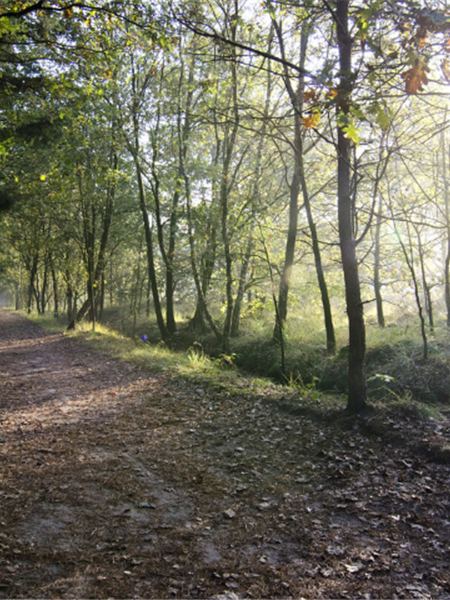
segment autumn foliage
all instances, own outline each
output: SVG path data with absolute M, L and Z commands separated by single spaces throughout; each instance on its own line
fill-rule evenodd
M 414 95 L 424 90 L 424 86 L 428 85 L 428 80 L 427 73 L 429 72 L 429 68 L 425 65 L 418 61 L 414 66 L 402 74 L 402 78 L 404 79 L 405 83 L 405 89 L 406 93 L 410 95 Z

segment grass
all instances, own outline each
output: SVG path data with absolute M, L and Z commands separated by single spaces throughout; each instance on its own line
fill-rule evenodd
M 280 347 L 272 341 L 272 321 L 259 319 L 256 325 L 250 320 L 243 320 L 241 334 L 232 340 L 233 355 L 224 358 L 219 342 L 211 335 L 195 335 L 186 327 L 181 326 L 170 348 L 160 342 L 154 323 L 146 321 L 138 323 L 134 340 L 110 327 L 98 324 L 94 333 L 90 324 L 79 324 L 77 331 L 65 334 L 77 337 L 114 357 L 133 362 L 154 370 L 169 371 L 180 377 L 202 381 L 208 384 L 261 390 L 261 386 L 269 386 L 275 390 L 270 380 L 296 392 L 301 397 L 318 400 L 329 392 L 345 394 L 347 387 L 347 332 L 344 326 L 337 329 L 338 351 L 335 356 L 327 355 L 320 323 L 309 320 L 306 326 L 301 318 L 291 318 L 285 341 L 286 357 L 286 372 L 281 374 Z M 450 353 L 449 334 L 445 327 L 438 328 L 429 343 L 430 357 L 425 363 L 422 359 L 422 342 L 420 333 L 414 323 L 410 325 L 404 323 L 382 329 L 367 325 L 367 367 L 369 398 L 372 403 L 390 405 L 406 403 L 427 414 L 438 404 L 448 405 L 450 400 Z M 45 327 L 62 331 L 65 324 L 49 316 L 32 315 L 32 320 Z M 144 332 L 152 343 L 144 343 L 141 338 Z
M 263 385 L 263 380 L 253 380 L 242 378 L 237 369 L 233 364 L 226 363 L 219 358 L 211 358 L 202 349 L 199 353 L 192 344 L 187 351 L 174 350 L 161 343 L 148 343 L 139 338 L 133 339 L 104 325 L 97 323 L 94 332 L 90 323 L 83 322 L 78 325 L 76 331 L 65 331 L 66 327 L 63 323 L 49 315 L 42 316 L 32 312 L 28 318 L 47 330 L 56 331 L 64 331 L 66 336 L 77 339 L 102 352 L 106 353 L 109 357 L 130 362 L 153 371 L 169 371 L 175 375 L 186 379 L 200 381 L 205 384 L 231 387 L 247 387 L 251 391 Z M 264 385 L 271 385 L 268 380 Z

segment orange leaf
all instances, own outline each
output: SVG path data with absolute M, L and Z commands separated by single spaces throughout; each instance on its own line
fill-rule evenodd
M 450 82 L 450 68 L 449 59 L 446 58 L 446 59 L 442 61 L 441 66 L 443 73 L 447 80 L 448 81 Z
M 320 113 L 317 111 L 315 111 L 308 116 L 302 117 L 302 121 L 305 128 L 306 129 L 310 129 L 314 127 L 318 124 L 320 117 Z
M 314 102 L 318 100 L 318 98 L 316 94 L 316 90 L 312 89 L 309 89 L 304 92 L 303 97 L 305 102 L 309 102 L 310 101 Z
M 418 38 L 418 47 L 420 48 L 424 48 L 426 44 L 426 41 L 428 36 L 426 36 Z
M 405 90 L 407 94 L 414 95 L 419 92 L 423 91 L 423 86 L 428 84 L 428 78 L 426 74 L 430 69 L 423 64 L 419 63 L 401 75 L 405 82 Z

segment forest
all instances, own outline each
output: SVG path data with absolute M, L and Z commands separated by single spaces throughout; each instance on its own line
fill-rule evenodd
M 372 340 L 395 341 L 440 384 L 432 393 L 439 399 L 449 399 L 447 356 L 450 307 L 450 148 L 449 144 L 450 12 L 446 2 L 438 0 L 303 0 L 209 0 L 77 2 L 5 0 L 0 11 L 0 304 L 63 319 L 71 330 L 86 320 L 93 329 L 107 323 L 133 337 L 173 347 L 200 348 L 226 363 L 244 363 L 255 348 L 248 370 L 312 386 L 324 379 L 307 361 L 330 365 L 331 389 L 346 372 L 342 387 L 350 412 L 362 411 L 368 402 L 368 385 L 378 381 L 385 388 L 396 374 L 387 371 L 391 353 L 379 371 L 366 369 Z M 296 365 L 296 352 L 303 355 L 303 368 Z
M 0 598 L 207 598 L 215 600 L 278 598 L 450 599 L 450 86 L 450 5 L 441 0 L 1 0 L 0 19 Z

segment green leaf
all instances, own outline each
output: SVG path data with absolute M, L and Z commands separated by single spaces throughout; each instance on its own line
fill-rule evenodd
M 370 105 L 367 112 L 375 117 L 375 121 L 380 127 L 384 132 L 388 129 L 391 123 L 391 119 L 392 117 L 390 109 L 386 106 L 382 106 L 377 100 Z
M 350 117 L 346 114 L 341 111 L 340 111 L 337 116 L 337 124 L 339 128 L 343 129 L 349 125 L 350 121 Z
M 356 145 L 358 145 L 360 140 L 360 135 L 361 129 L 357 128 L 354 122 L 350 122 L 348 126 L 343 128 L 344 133 L 346 134 L 346 137 L 353 141 Z
M 391 118 L 380 106 L 380 109 L 377 114 L 376 117 L 376 121 L 377 123 L 383 131 L 386 131 L 389 127 L 391 123 Z
M 366 116 L 364 112 L 359 106 L 354 105 L 350 107 L 350 111 L 353 116 L 360 120 L 366 120 Z

